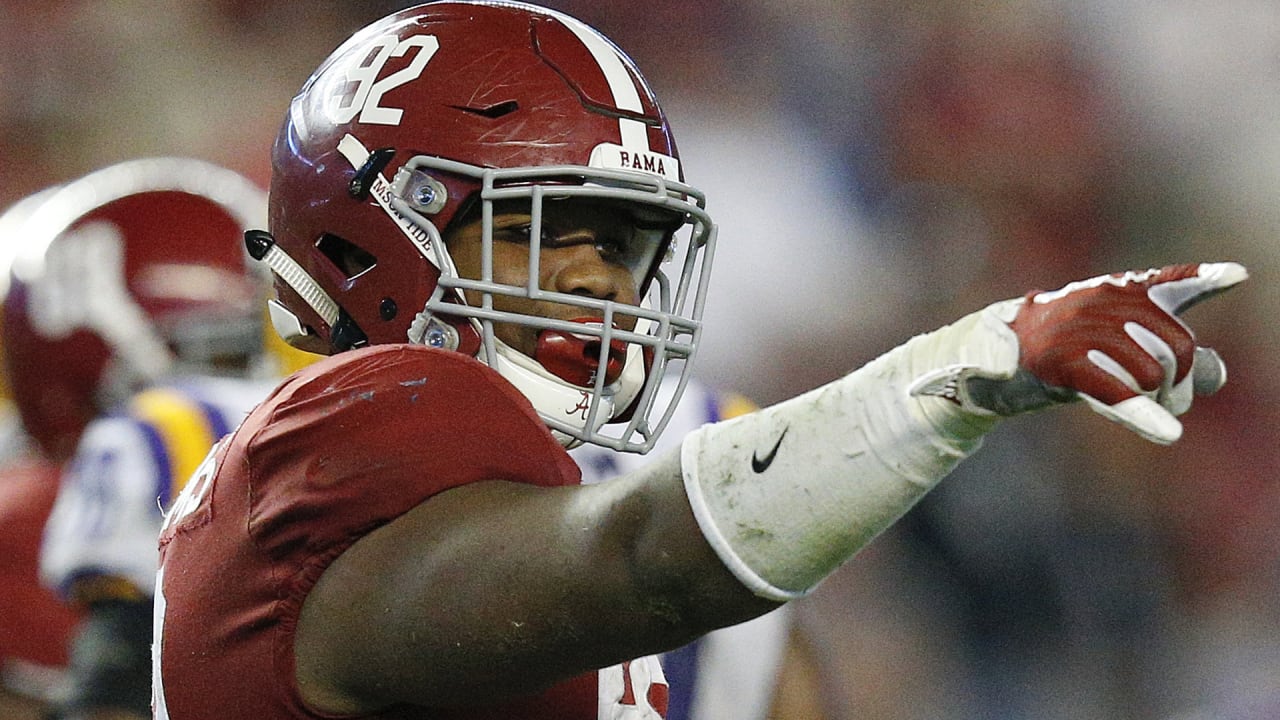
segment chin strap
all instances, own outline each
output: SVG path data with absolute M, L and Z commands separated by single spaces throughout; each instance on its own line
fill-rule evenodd
M 612 416 L 614 409 L 612 396 L 597 396 L 586 390 L 575 387 L 552 375 L 536 361 L 495 339 L 495 351 L 493 359 L 485 361 L 505 379 L 517 388 L 530 402 L 562 446 L 570 448 L 581 444 L 592 437 Z
M 260 230 L 249 230 L 244 234 L 246 247 L 251 257 L 266 264 L 274 274 L 293 290 L 331 327 L 338 323 L 340 312 L 339 306 L 317 282 L 291 257 L 277 246 L 270 233 Z M 289 311 L 276 302 L 271 309 L 273 323 L 282 336 L 289 337 L 286 322 L 277 322 L 277 314 Z M 290 314 L 293 318 L 293 322 L 304 335 L 305 330 L 294 315 Z

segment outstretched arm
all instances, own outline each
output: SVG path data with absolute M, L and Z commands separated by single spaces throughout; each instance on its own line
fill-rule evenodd
M 683 444 L 683 469 L 695 515 L 714 548 L 742 582 L 764 597 L 785 600 L 802 595 L 903 514 L 957 464 L 978 448 L 984 435 L 1002 417 L 1084 398 L 1095 410 L 1158 443 L 1174 442 L 1182 429 L 1174 416 L 1190 408 L 1193 386 L 1207 392 L 1218 389 L 1226 373 L 1215 353 L 1197 347 L 1194 335 L 1176 314 L 1246 279 L 1247 272 L 1235 263 L 1214 263 L 1104 276 L 990 306 L 945 328 L 914 338 L 842 379 L 752 415 L 692 433 Z
M 711 629 L 747 619 L 808 591 L 905 512 L 977 446 L 1002 416 L 1084 398 L 1099 412 L 1158 442 L 1173 442 L 1181 429 L 1174 416 L 1189 408 L 1192 388 L 1213 391 L 1225 376 L 1220 359 L 1201 349 L 1176 313 L 1245 279 L 1244 268 L 1225 262 L 1105 277 L 991 306 L 938 331 L 915 338 L 855 372 L 799 397 L 689 434 L 679 453 L 658 459 L 637 473 L 601 485 L 547 490 L 500 481 L 447 490 L 356 543 L 327 570 L 305 604 L 297 635 L 298 675 L 305 697 L 319 708 L 335 712 L 377 709 L 394 702 L 439 706 L 497 699 L 535 690 L 580 672 L 679 645 Z
M 432 706 L 493 702 L 534 691 L 586 671 L 680 646 L 715 628 L 752 618 L 778 605 L 754 596 L 730 574 L 704 541 L 685 499 L 677 454 L 667 454 L 622 478 L 588 486 L 549 489 L 508 482 L 477 483 L 446 491 L 357 542 L 328 568 L 306 601 L 297 633 L 298 675 L 304 695 L 315 707 L 333 712 L 369 710 L 395 701 Z

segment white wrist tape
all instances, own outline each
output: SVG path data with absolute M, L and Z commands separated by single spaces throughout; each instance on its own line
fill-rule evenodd
M 967 402 L 963 379 L 968 376 L 1011 377 L 1017 366 L 1018 339 L 993 306 L 932 333 L 916 337 L 846 377 L 779 404 L 733 420 L 706 426 L 685 437 L 681 456 L 686 491 L 702 531 L 727 567 L 755 594 L 784 602 L 805 594 L 902 515 L 957 464 L 980 446 L 982 437 L 999 418 Z

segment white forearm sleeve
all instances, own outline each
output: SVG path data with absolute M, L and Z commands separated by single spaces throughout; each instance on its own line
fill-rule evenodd
M 998 416 L 975 408 L 963 396 L 964 376 L 1010 377 L 1017 367 L 1018 340 L 994 306 L 932 333 L 918 336 L 847 376 L 795 398 L 730 421 L 706 426 L 685 438 L 681 458 L 686 491 L 700 527 L 727 567 L 757 595 L 781 601 L 801 597 L 902 515 L 957 464 L 980 446 L 982 436 L 994 426 Z

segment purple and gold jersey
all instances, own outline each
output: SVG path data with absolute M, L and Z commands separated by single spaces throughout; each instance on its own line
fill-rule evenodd
M 62 473 L 57 500 L 44 531 L 40 562 L 43 583 L 69 600 L 89 601 L 107 596 L 150 597 L 158 560 L 156 545 L 164 511 L 216 441 L 233 430 L 270 391 L 277 381 L 192 376 L 173 380 L 140 392 L 121 408 L 90 423 L 78 444 L 75 454 Z

